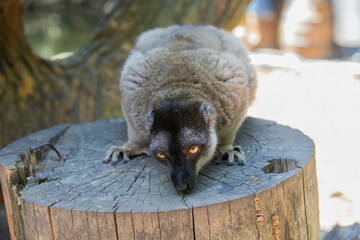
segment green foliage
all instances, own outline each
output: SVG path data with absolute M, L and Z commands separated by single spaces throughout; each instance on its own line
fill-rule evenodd
M 49 59 L 54 55 L 64 52 L 75 52 L 89 41 L 94 28 L 102 17 L 111 10 L 114 5 L 112 0 L 105 1 L 91 0 L 24 0 L 24 7 L 23 20 L 25 33 L 27 40 L 37 55 L 44 58 Z

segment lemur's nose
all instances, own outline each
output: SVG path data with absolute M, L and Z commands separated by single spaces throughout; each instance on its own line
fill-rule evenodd
M 177 185 L 175 185 L 176 190 L 180 193 L 182 194 L 186 194 L 190 192 L 192 189 L 194 187 L 189 185 L 191 184 L 187 183 L 185 184 L 184 182 L 183 184 Z
M 184 194 L 188 193 L 193 189 L 196 177 L 191 174 L 190 173 L 188 169 L 187 169 L 183 166 L 173 166 L 171 169 L 171 178 L 174 185 L 176 189 L 180 194 Z

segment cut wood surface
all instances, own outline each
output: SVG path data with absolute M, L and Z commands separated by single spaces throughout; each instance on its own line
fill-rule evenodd
M 105 151 L 112 145 L 120 145 L 127 140 L 126 125 L 124 119 L 114 119 L 83 124 L 58 126 L 38 132 L 15 142 L 0 151 L 0 164 L 1 184 L 7 211 L 12 239 L 262 239 L 320 239 L 317 183 L 313 141 L 299 131 L 270 121 L 248 117 L 237 134 L 236 143 L 242 146 L 247 159 L 246 166 L 233 166 L 209 164 L 201 171 L 194 190 L 188 195 L 182 196 L 177 193 L 170 179 L 168 171 L 161 163 L 144 156 L 139 156 L 126 164 L 108 165 L 102 163 Z M 31 151 L 29 149 L 44 142 L 52 142 L 67 161 L 59 161 L 54 151 L 47 147 Z

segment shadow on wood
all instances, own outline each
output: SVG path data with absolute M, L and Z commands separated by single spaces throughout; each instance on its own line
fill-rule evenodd
M 159 163 L 147 157 L 141 156 L 125 164 L 120 164 L 114 167 L 101 163 L 105 151 L 112 145 L 120 145 L 126 141 L 126 122 L 122 119 L 115 119 L 76 125 L 62 125 L 38 132 L 12 143 L 0 152 L 1 185 L 6 205 L 12 239 L 118 239 L 307 239 L 320 239 L 317 183 L 313 141 L 300 131 L 268 121 L 249 117 L 238 132 L 236 142 L 243 147 L 247 159 L 246 166 L 231 166 L 210 164 L 201 171 L 194 190 L 189 195 L 181 196 L 175 190 L 169 177 L 168 170 Z M 30 147 L 46 141 L 53 143 L 60 152 L 68 159 L 64 162 L 57 160 L 57 155 L 47 147 L 29 152 Z

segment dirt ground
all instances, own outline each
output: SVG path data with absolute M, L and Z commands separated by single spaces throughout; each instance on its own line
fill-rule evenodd
M 290 54 L 276 53 L 263 50 L 249 54 L 252 62 L 256 68 L 259 84 L 256 101 L 249 111 L 249 115 L 272 120 L 299 129 L 314 140 L 316 147 L 316 153 L 320 208 L 320 222 L 322 230 L 328 231 L 336 224 L 346 226 L 360 221 L 360 158 L 360 63 L 342 61 L 318 60 L 305 60 Z

